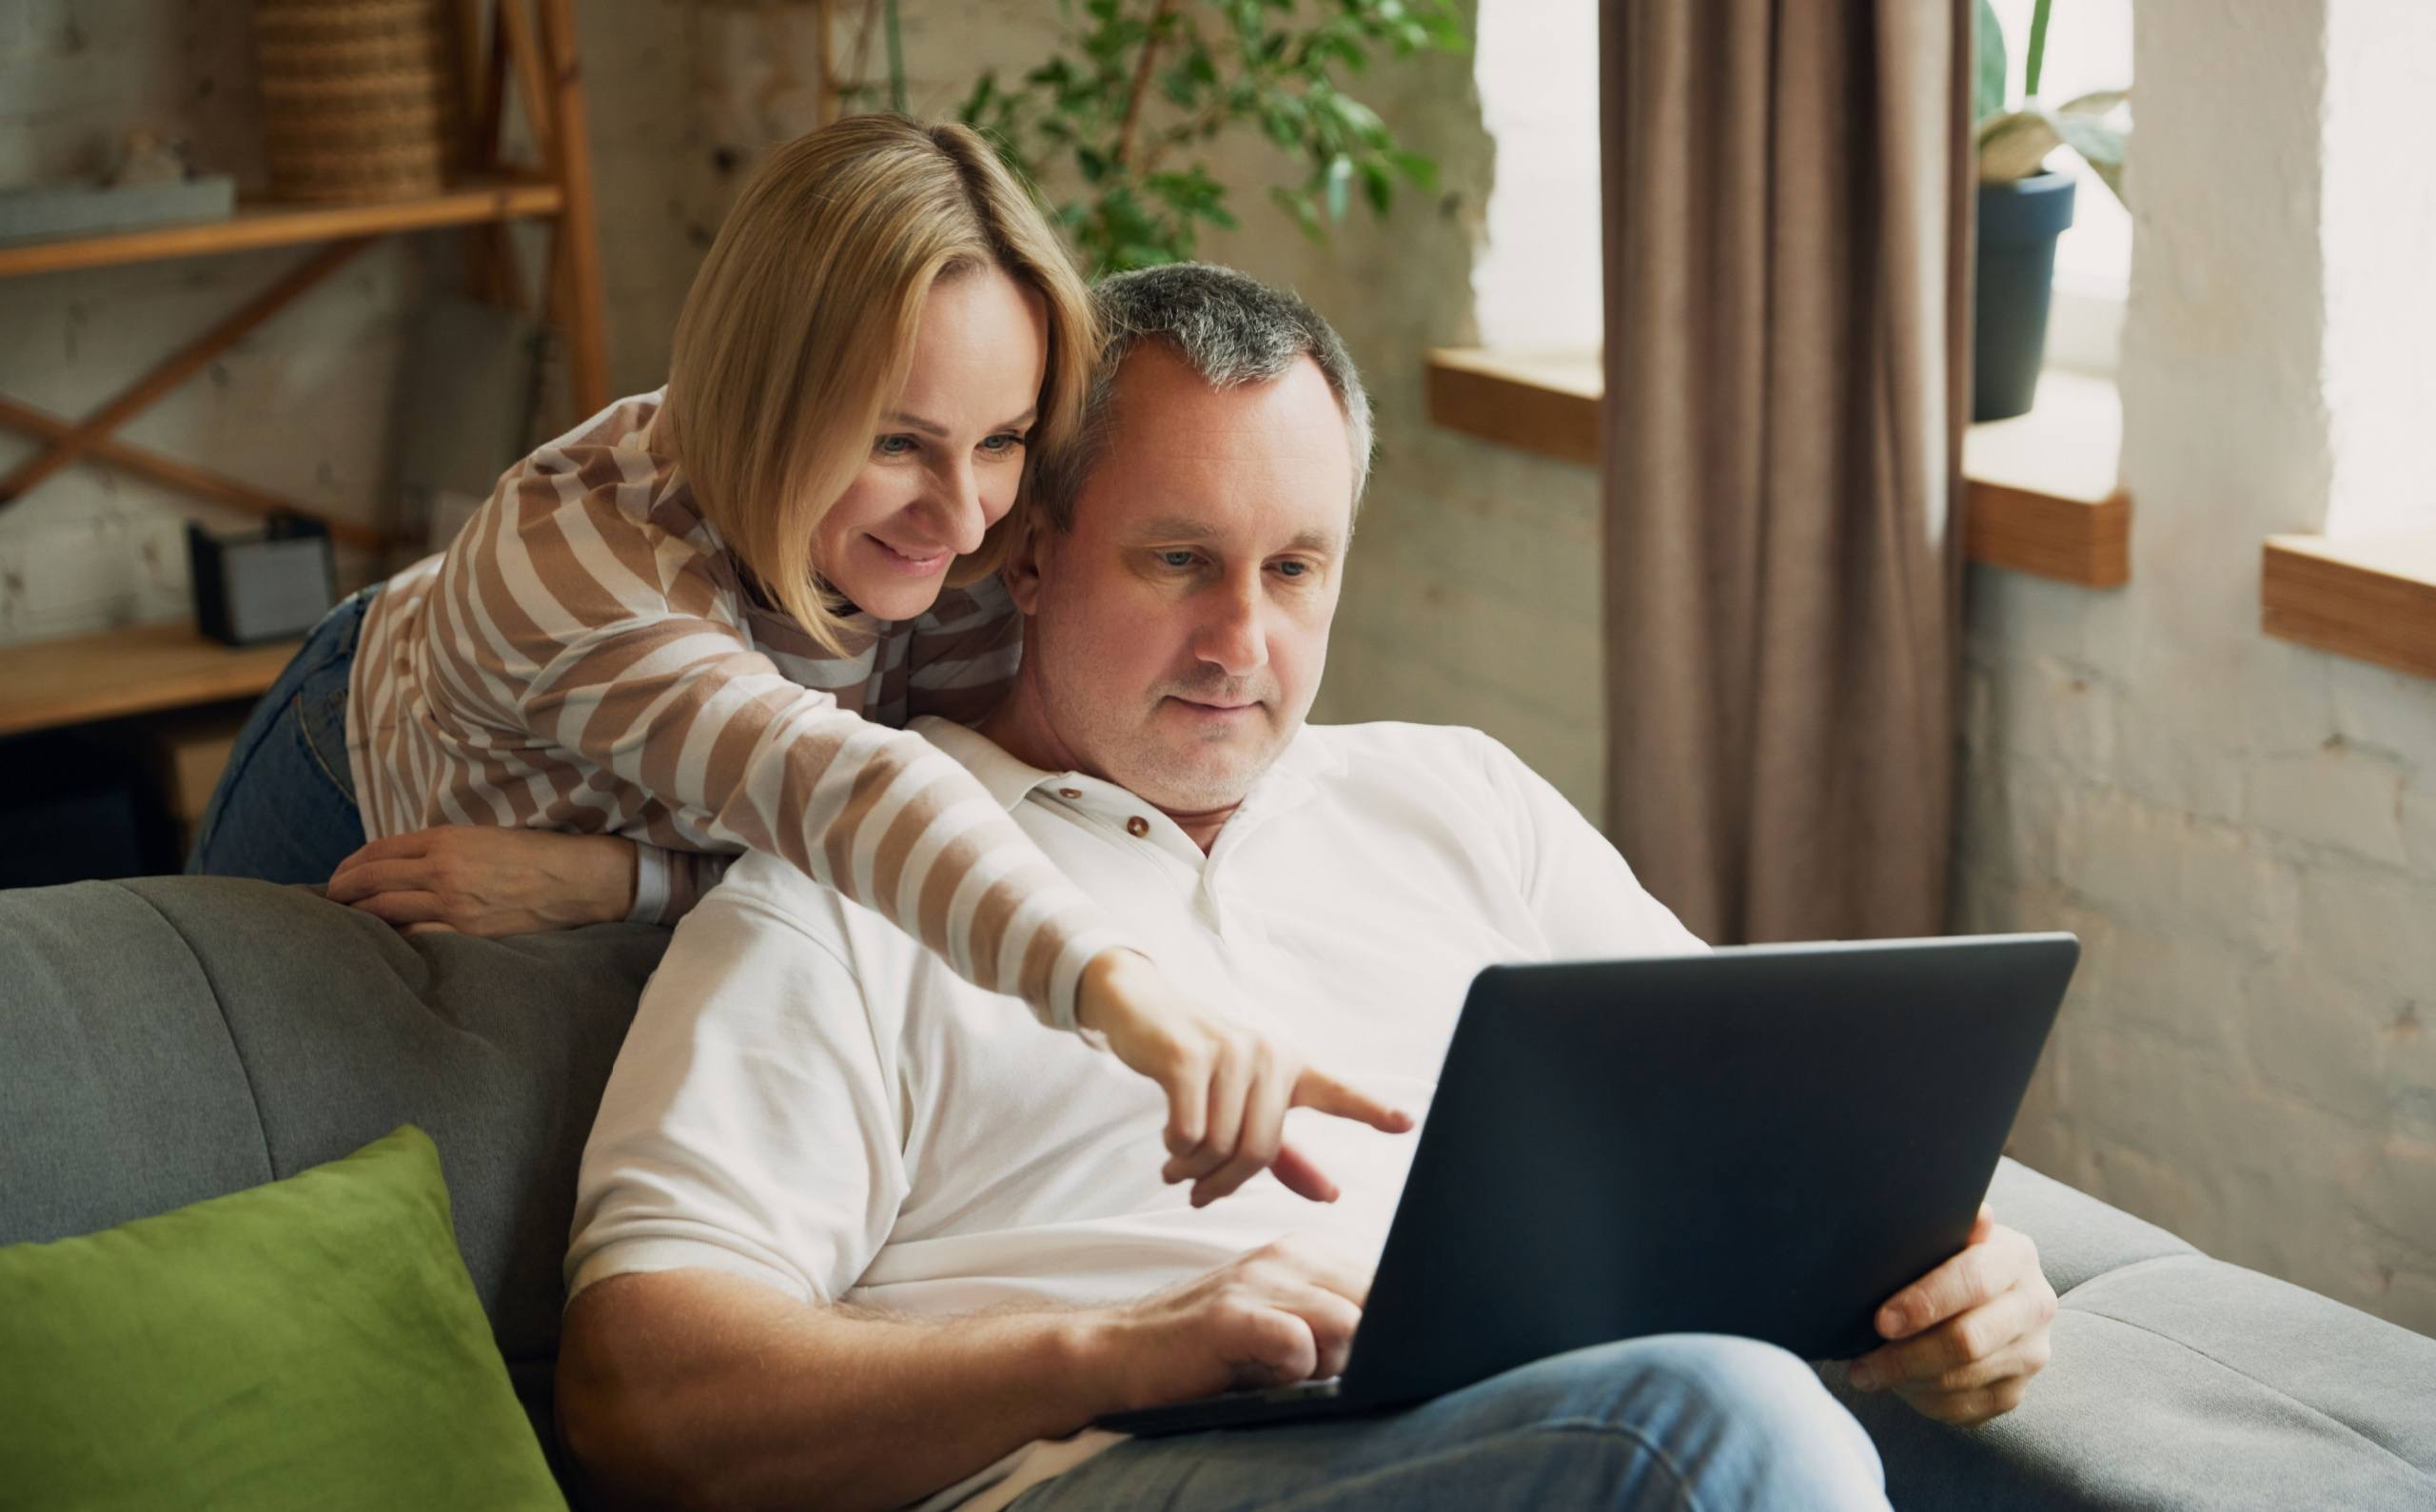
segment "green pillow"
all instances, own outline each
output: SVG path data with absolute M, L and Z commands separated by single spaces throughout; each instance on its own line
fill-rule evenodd
M 427 1134 L 407 1125 L 351 1155 L 283 1180 L 82 1237 L 0 1247 L 0 1506 L 53 1508 L 511 1508 L 565 1506 L 510 1383 L 455 1241 L 438 1153 Z

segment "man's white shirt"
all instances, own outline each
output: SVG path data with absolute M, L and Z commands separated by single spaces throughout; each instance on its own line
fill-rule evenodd
M 1375 1262 L 1418 1140 L 1297 1109 L 1286 1134 L 1343 1188 L 1337 1204 L 1309 1204 L 1265 1173 L 1206 1209 L 1160 1179 L 1167 1111 L 1162 1090 L 1076 1036 L 1043 1027 L 1014 999 L 979 991 L 893 924 L 784 864 L 752 853 L 679 925 L 619 1056 L 583 1159 L 568 1275 L 570 1295 L 615 1273 L 702 1267 L 745 1276 L 814 1304 L 840 1302 L 926 1317 L 1008 1305 L 1130 1301 L 1208 1270 L 1287 1233 L 1302 1233 Z M 1189 992 L 1300 1047 L 1312 1064 L 1424 1116 L 1471 976 L 1493 962 L 1681 953 L 1705 950 L 1559 794 L 1495 740 L 1469 729 L 1385 723 L 1303 728 L 1204 853 L 1168 817 L 1113 783 L 1031 768 L 963 726 L 925 719 L 914 727 L 965 764 L 1055 863 Z

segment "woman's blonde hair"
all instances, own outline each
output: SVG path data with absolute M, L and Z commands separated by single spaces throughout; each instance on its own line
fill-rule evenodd
M 1048 325 L 1048 361 L 1030 455 L 1062 449 L 1079 424 L 1097 345 L 1094 319 L 1085 286 L 1031 197 L 981 136 L 967 128 L 875 114 L 845 118 L 778 147 L 753 173 L 692 284 L 678 323 L 658 444 L 673 452 L 692 484 L 697 506 L 765 593 L 833 652 L 842 651 L 842 619 L 812 559 L 816 526 L 865 463 L 883 410 L 905 383 L 926 295 L 937 280 L 992 265 L 1042 296 Z M 1027 503 L 1030 483 L 978 551 L 951 566 L 950 583 L 968 583 L 997 569 Z

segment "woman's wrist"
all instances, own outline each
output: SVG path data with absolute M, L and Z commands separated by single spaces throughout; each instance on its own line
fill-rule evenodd
M 1121 992 L 1127 981 L 1140 972 L 1156 970 L 1148 957 L 1132 948 L 1119 946 L 1103 951 L 1085 965 L 1079 978 L 1075 999 L 1075 1021 L 1077 1029 L 1104 1033 L 1107 1028 L 1097 1011 L 1106 1006 L 1110 993 Z
M 642 864 L 640 844 L 621 836 L 602 835 L 594 837 L 601 856 L 597 886 L 592 894 L 597 904 L 591 923 L 622 922 L 631 916 L 639 882 L 639 872 Z

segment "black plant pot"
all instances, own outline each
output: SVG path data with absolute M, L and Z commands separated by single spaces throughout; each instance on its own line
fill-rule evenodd
M 1977 192 L 1976 285 L 1974 308 L 1974 422 L 2000 420 L 2027 413 L 2032 407 L 2045 351 L 2056 241 L 2073 223 L 2075 184 L 2065 174 L 2047 172 L 2014 183 L 1981 183 Z

